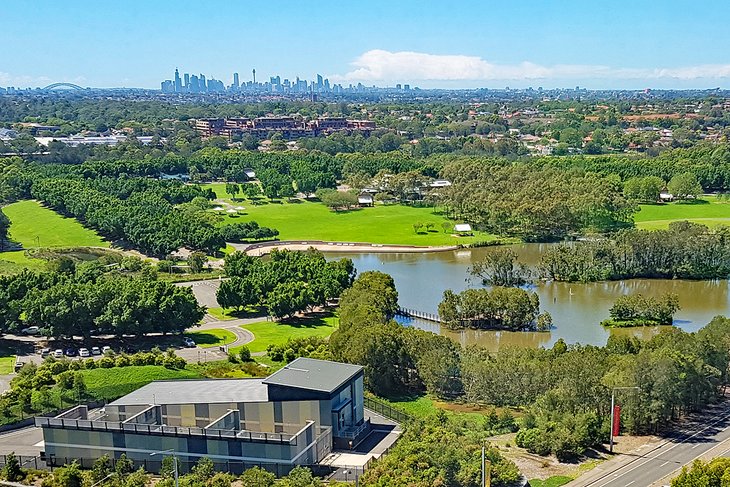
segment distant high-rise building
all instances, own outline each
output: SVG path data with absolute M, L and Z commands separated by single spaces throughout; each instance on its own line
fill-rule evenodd
M 204 75 L 200 73 L 199 80 L 199 92 L 203 93 L 207 92 L 207 88 L 206 79 Z
M 255 67 L 252 71 L 253 81 L 254 85 L 256 82 L 256 72 Z
M 322 90 L 324 86 L 323 79 L 322 75 L 318 74 L 316 76 L 317 81 L 316 82 L 316 89 L 318 90 Z
M 239 88 L 239 75 L 236 71 L 236 73 L 233 73 L 233 88 L 236 92 Z
M 200 91 L 200 85 L 198 76 L 194 75 L 193 74 L 190 78 L 190 85 L 189 92 L 194 93 L 199 93 Z
M 178 92 L 182 92 L 182 81 L 180 77 L 178 69 L 176 68 L 174 76 L 174 91 L 180 93 Z
M 166 80 L 161 83 L 161 91 L 164 93 L 172 93 L 174 92 L 174 88 L 173 83 L 171 80 Z
M 190 86 L 190 75 L 187 73 L 185 73 L 184 76 L 184 91 L 191 91 L 189 90 Z
M 329 79 L 325 79 L 324 82 L 324 90 L 328 92 L 329 92 L 331 88 L 330 85 Z

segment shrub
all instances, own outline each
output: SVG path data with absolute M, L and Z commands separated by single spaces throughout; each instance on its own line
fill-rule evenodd
M 115 362 L 115 366 L 118 367 L 125 367 L 130 365 L 130 361 L 129 357 L 125 354 L 121 354 L 116 358 Z
M 85 364 L 85 368 L 89 370 L 94 369 L 97 367 L 96 361 L 92 358 L 87 358 L 85 361 L 84 366 Z
M 240 349 L 239 354 L 240 360 L 243 362 L 249 362 L 251 359 L 251 354 L 250 349 L 246 346 L 245 345 Z
M 111 357 L 106 356 L 101 358 L 98 362 L 98 366 L 101 368 L 113 368 L 115 365 L 115 360 Z

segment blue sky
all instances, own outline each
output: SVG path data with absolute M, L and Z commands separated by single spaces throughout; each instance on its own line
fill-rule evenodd
M 70 81 L 86 86 L 159 88 L 159 81 L 171 77 L 176 66 L 181 72 L 203 73 L 230 83 L 234 70 L 247 81 L 254 66 L 259 80 L 278 73 L 283 77 L 312 79 L 317 72 L 344 84 L 360 82 L 382 86 L 404 83 L 425 87 L 583 86 L 591 88 L 661 88 L 730 87 L 730 33 L 725 24 L 730 15 L 730 1 L 564 0 L 477 1 L 315 0 L 242 1 L 188 0 L 125 1 L 39 0 L 3 3 L 0 14 L 0 86 L 38 86 L 58 81 Z

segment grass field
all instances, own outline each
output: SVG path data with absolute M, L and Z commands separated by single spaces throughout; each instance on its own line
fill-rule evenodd
M 329 336 L 338 327 L 338 318 L 333 316 L 328 317 L 293 320 L 282 322 L 263 321 L 240 326 L 250 331 L 254 334 L 255 339 L 246 345 L 251 352 L 264 352 L 270 344 L 279 345 L 283 345 L 291 338 L 301 338 L 314 336 L 324 338 Z M 237 352 L 241 347 L 235 347 L 232 351 Z
M 559 487 L 564 485 L 568 483 L 574 479 L 567 476 L 553 476 L 544 480 L 536 479 L 531 479 L 528 484 L 533 487 Z
M 671 222 L 686 220 L 710 226 L 725 225 L 730 225 L 730 203 L 719 202 L 716 197 L 704 197 L 696 202 L 686 203 L 674 203 L 650 205 L 640 205 L 640 211 L 636 213 L 634 219 L 637 227 L 643 229 L 666 229 Z
M 212 188 L 219 197 L 236 206 L 246 207 L 239 215 L 224 214 L 224 223 L 231 223 L 255 220 L 261 225 L 279 230 L 281 240 L 312 240 L 343 241 L 426 246 L 464 244 L 480 241 L 495 240 L 495 235 L 477 231 L 472 237 L 454 237 L 443 231 L 442 224 L 447 221 L 451 226 L 455 223 L 434 212 L 434 208 L 419 208 L 400 205 L 377 205 L 371 208 L 336 212 L 328 208 L 320 202 L 306 201 L 291 203 L 284 201 L 255 205 L 248 200 L 232 202 L 225 193 L 223 183 L 215 183 L 202 186 Z M 430 232 L 423 229 L 418 234 L 414 231 L 413 226 L 415 222 L 435 224 Z
M 149 365 L 145 366 L 139 366 L 117 367 L 105 369 L 101 368 L 81 371 L 90 396 L 100 399 L 113 399 L 129 393 L 155 380 L 184 379 L 201 378 L 200 374 L 192 370 L 176 370 L 168 369 L 163 366 Z
M 108 247 L 109 243 L 105 241 L 95 232 L 84 227 L 76 219 L 64 217 L 52 210 L 41 206 L 37 201 L 25 200 L 14 203 L 4 207 L 3 211 L 11 222 L 9 233 L 10 239 L 21 244 L 26 248 L 37 247 L 74 247 L 93 246 Z
M 186 332 L 184 335 L 191 338 L 199 347 L 206 348 L 220 346 L 232 343 L 236 340 L 236 336 L 233 332 L 223 329 L 210 329 L 196 332 Z
M 9 374 L 13 372 L 16 358 L 13 354 L 12 356 L 0 357 L 0 375 L 5 375 Z

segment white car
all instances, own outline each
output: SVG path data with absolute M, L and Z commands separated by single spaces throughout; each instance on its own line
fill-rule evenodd
M 91 348 L 91 355 L 101 355 L 102 353 L 101 349 L 97 346 L 95 346 Z
M 86 358 L 92 356 L 87 348 L 80 348 L 79 351 L 79 356 L 82 358 Z
M 109 352 L 111 352 L 111 347 L 107 346 L 103 346 L 101 350 L 102 354 L 106 355 Z
M 64 356 L 63 350 L 61 349 L 56 349 L 53 353 L 54 358 L 63 358 Z
M 40 328 L 37 326 L 31 326 L 21 330 L 22 335 L 36 335 L 40 334 Z

